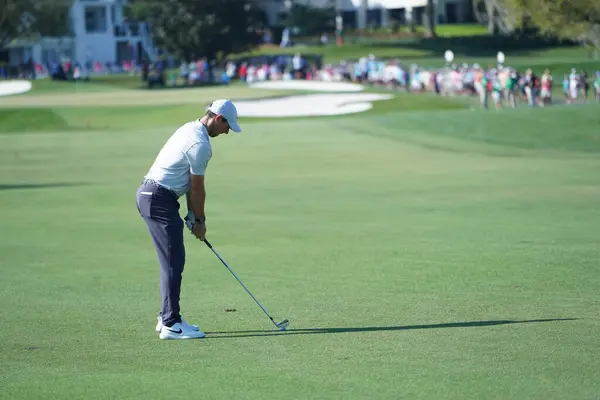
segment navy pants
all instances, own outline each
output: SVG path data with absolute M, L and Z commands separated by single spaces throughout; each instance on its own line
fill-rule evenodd
M 160 265 L 160 290 L 162 301 L 160 314 L 164 325 L 170 326 L 175 323 L 181 321 L 180 310 L 180 290 L 185 261 L 185 252 L 183 234 L 184 223 L 179 214 L 180 205 L 175 194 L 151 180 L 145 180 L 138 190 L 136 198 L 138 210 L 145 221 L 147 225 L 156 250 Z

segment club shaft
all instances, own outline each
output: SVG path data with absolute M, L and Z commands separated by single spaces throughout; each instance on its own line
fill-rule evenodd
M 274 320 L 268 312 L 261 304 L 240 279 L 230 267 L 227 263 L 219 254 L 205 238 L 204 242 L 213 252 L 228 270 L 236 279 L 257 304 L 269 318 L 277 328 L 279 326 Z

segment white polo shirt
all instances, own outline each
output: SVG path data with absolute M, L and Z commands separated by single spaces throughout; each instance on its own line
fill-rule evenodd
M 212 155 L 212 151 L 209 136 L 206 127 L 198 120 L 188 123 L 179 128 L 169 139 L 165 144 L 159 153 L 154 163 L 145 177 L 147 179 L 151 179 L 180 196 L 184 195 L 189 190 L 190 184 L 190 173 L 196 175 L 204 175 L 209 161 Z

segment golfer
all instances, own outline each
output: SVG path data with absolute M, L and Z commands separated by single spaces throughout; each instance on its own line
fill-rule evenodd
M 206 234 L 205 197 L 204 175 L 212 153 L 210 139 L 230 131 L 241 132 L 236 108 L 230 100 L 222 99 L 212 103 L 203 117 L 180 127 L 168 140 L 161 150 L 137 192 L 136 199 L 138 210 L 147 225 L 154 244 L 160 265 L 160 290 L 162 301 L 156 329 L 161 339 L 185 339 L 202 338 L 206 334 L 196 325 L 190 324 L 183 319 L 180 313 L 180 290 L 185 261 L 185 253 L 183 233 L 184 223 L 179 214 L 179 197 L 186 195 L 188 211 L 186 218 L 186 224 L 196 238 L 204 240 Z

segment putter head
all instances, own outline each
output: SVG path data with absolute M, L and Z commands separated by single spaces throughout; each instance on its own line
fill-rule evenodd
M 286 319 L 277 324 L 279 330 L 284 331 L 286 330 L 289 324 L 289 320 L 287 319 Z

